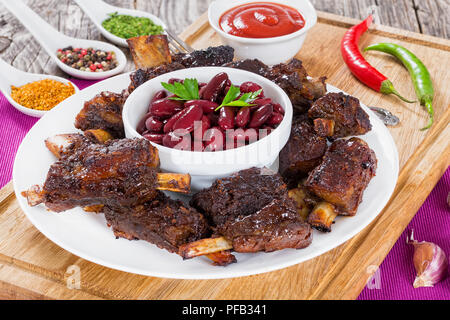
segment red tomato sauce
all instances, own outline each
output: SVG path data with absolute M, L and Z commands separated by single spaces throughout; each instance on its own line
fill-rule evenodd
M 220 17 L 219 24 L 223 31 L 229 34 L 241 37 L 252 38 L 268 38 L 286 35 L 297 31 L 303 28 L 305 24 L 304 18 L 296 9 L 282 4 L 267 2 L 262 2 L 258 3 L 251 3 L 238 6 L 227 11 Z

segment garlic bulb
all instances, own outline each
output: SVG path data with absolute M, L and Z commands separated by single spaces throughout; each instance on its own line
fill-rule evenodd
M 433 285 L 444 279 L 447 275 L 448 271 L 448 261 L 445 252 L 437 245 L 433 243 L 424 241 L 420 242 L 414 240 L 412 231 L 410 240 L 407 243 L 414 245 L 414 251 L 413 262 L 417 275 L 413 284 L 414 288 L 423 287 L 433 287 Z

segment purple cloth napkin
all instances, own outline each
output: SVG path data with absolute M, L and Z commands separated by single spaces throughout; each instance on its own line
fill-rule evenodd
M 417 213 L 400 237 L 381 265 L 376 275 L 374 275 L 369 283 L 359 296 L 357 300 L 427 300 L 450 300 L 450 275 L 444 280 L 431 288 L 413 288 L 413 284 L 416 274 L 412 260 L 414 250 L 412 245 L 406 243 L 410 235 L 412 230 L 414 230 L 414 239 L 418 241 L 428 241 L 437 244 L 447 254 L 448 260 L 450 253 L 450 207 L 447 203 L 447 197 L 450 190 L 450 167 L 449 167 Z
M 423 288 L 413 289 L 412 284 L 416 275 L 412 263 L 413 247 L 406 244 L 406 236 L 414 229 L 415 238 L 420 241 L 424 240 L 435 242 L 448 254 L 450 253 L 450 211 L 446 201 L 447 195 L 450 190 L 450 168 L 446 172 L 428 198 L 392 249 L 370 282 L 357 299 L 362 300 L 399 299 L 450 299 L 450 277 L 433 288 Z M 0 188 L 9 182 L 11 178 L 15 154 L 23 138 L 38 119 L 25 115 L 18 111 L 0 94 L 0 113 L 2 117 L 0 121 Z M 96 82 L 71 79 L 81 90 L 86 87 Z M 372 273 L 373 269 L 368 271 Z

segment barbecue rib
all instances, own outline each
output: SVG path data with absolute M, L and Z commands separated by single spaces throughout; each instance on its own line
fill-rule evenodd
M 337 140 L 331 145 L 325 154 L 321 163 L 315 169 L 311 171 L 305 184 L 309 191 L 319 197 L 335 206 L 341 215 L 355 215 L 362 198 L 365 189 L 376 172 L 377 162 L 375 154 L 369 147 L 366 142 L 355 137 L 348 140 Z
M 285 180 L 289 187 L 293 187 L 313 169 L 319 164 L 327 148 L 327 143 L 326 138 L 319 136 L 315 131 L 311 120 L 305 115 L 301 115 L 293 120 L 290 137 L 287 143 L 280 152 L 279 159 L 279 172 Z
M 50 137 L 45 140 L 45 144 L 49 151 L 51 151 L 56 158 L 59 159 L 66 155 L 73 153 L 76 150 L 92 143 L 88 138 L 81 134 L 74 133 L 72 134 L 60 134 Z
M 102 92 L 90 100 L 85 102 L 84 107 L 76 117 L 75 122 L 75 128 L 85 131 L 91 129 L 102 129 L 108 132 L 113 138 L 124 138 L 125 136 L 122 118 L 122 109 L 126 99 L 124 95 L 110 92 Z
M 172 62 L 177 62 L 181 64 L 187 68 L 190 67 L 217 66 L 221 66 L 232 61 L 234 57 L 234 50 L 232 47 L 225 45 L 220 45 L 222 46 L 211 47 L 201 50 L 196 50 L 190 53 L 179 53 L 172 55 Z
M 45 140 L 45 144 L 48 149 L 59 159 L 64 156 L 73 153 L 74 151 L 90 144 L 103 144 L 108 141 L 112 140 L 112 136 L 107 132 L 101 129 L 92 129 L 84 132 L 84 135 L 78 133 L 64 134 L 60 134 L 50 137 Z
M 371 130 L 371 126 L 369 118 L 366 112 L 361 107 L 358 99 L 340 92 L 341 93 L 328 93 L 314 102 L 308 113 L 309 117 L 313 119 L 316 130 L 321 135 L 330 137 L 333 139 L 354 135 L 361 135 L 366 133 Z
M 166 35 L 144 35 L 142 36 L 134 37 L 126 40 L 128 45 L 134 62 L 137 69 L 142 68 L 148 68 L 157 66 L 171 62 L 171 57 L 169 48 L 168 44 L 168 40 Z
M 215 234 L 223 236 L 231 242 L 234 251 L 241 252 L 272 251 L 287 248 L 303 248 L 309 245 L 312 239 L 311 227 L 297 214 L 293 200 L 289 198 L 286 186 L 282 180 L 281 176 L 266 169 L 251 168 L 234 174 L 227 178 L 216 180 L 212 186 L 194 195 L 190 204 L 199 211 L 204 214 L 214 228 Z
M 274 82 L 282 88 L 288 95 L 293 105 L 295 113 L 306 113 L 315 100 L 326 94 L 325 76 L 318 79 L 308 78 L 307 73 L 300 60 L 294 58 L 290 62 L 280 64 L 270 67 L 256 59 L 250 59 L 232 62 L 224 66 L 245 70 L 258 74 Z
M 108 205 L 103 209 L 108 225 L 111 226 L 116 237 L 122 237 L 131 240 L 136 239 L 145 240 L 171 252 L 177 253 L 179 247 L 183 244 L 195 241 L 209 235 L 210 231 L 206 219 L 196 210 L 180 201 L 176 201 L 169 198 L 158 190 L 155 197 L 151 200 L 138 205 L 130 206 L 112 206 Z
M 132 205 L 142 203 L 155 197 L 158 189 L 184 191 L 189 191 L 190 179 L 185 179 L 185 175 L 167 174 L 158 173 L 159 159 L 157 150 L 147 139 L 123 139 L 108 141 L 104 144 L 83 144 L 81 148 L 76 148 L 67 153 L 62 155 L 60 159 L 50 167 L 46 180 L 43 187 L 34 186 L 29 190 L 23 193 L 29 201 L 29 205 L 36 205 L 43 202 L 49 209 L 58 212 L 70 209 L 76 206 L 117 205 Z
M 216 232 L 223 235 L 232 241 L 234 251 L 239 252 L 255 252 L 262 251 L 269 252 L 289 248 L 303 248 L 307 246 L 311 243 L 312 232 L 308 224 L 303 221 L 299 216 L 292 201 L 287 198 L 283 199 L 274 199 L 270 203 L 254 213 L 246 216 L 241 215 L 234 219 L 227 220 L 223 225 L 217 226 Z

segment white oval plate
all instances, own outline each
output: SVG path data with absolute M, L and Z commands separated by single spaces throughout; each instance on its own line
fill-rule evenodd
M 25 199 L 20 193 L 35 184 L 43 184 L 49 168 L 56 158 L 46 149 L 44 141 L 48 136 L 79 131 L 73 125 L 75 117 L 82 107 L 84 102 L 102 91 L 120 92 L 129 85 L 129 74 L 122 74 L 95 84 L 70 97 L 44 115 L 27 134 L 19 148 L 15 160 L 13 171 L 13 180 L 16 196 L 21 207 L 32 224 L 49 239 L 64 249 L 82 258 L 107 267 L 133 273 L 157 277 L 187 279 L 211 279 L 237 277 L 258 274 L 284 268 L 311 259 L 340 245 L 365 228 L 382 210 L 390 198 L 396 185 L 399 167 L 397 150 L 392 137 L 386 127 L 367 107 L 363 106 L 364 110 L 368 113 L 373 127 L 371 131 L 362 137 L 375 152 L 378 159 L 377 175 L 373 178 L 366 190 L 357 214 L 353 217 L 338 217 L 329 234 L 314 231 L 312 244 L 303 250 L 287 249 L 270 253 L 236 254 L 238 262 L 225 267 L 214 267 L 208 258 L 202 257 L 183 261 L 180 256 L 170 253 L 144 241 L 131 241 L 124 239 L 116 239 L 101 214 L 86 213 L 82 209 L 77 208 L 61 213 L 48 212 L 43 205 L 29 207 Z M 329 91 L 340 92 L 337 88 L 328 85 Z

